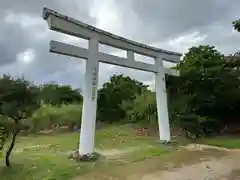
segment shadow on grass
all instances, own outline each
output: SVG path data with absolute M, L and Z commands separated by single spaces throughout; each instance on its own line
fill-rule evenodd
M 23 164 L 12 164 L 12 166 L 11 167 L 7 167 L 4 165 L 0 166 L 1 170 L 0 168 L 0 174 L 1 180 L 13 179 L 20 176 L 23 171 L 26 171 L 26 169 L 25 169 Z

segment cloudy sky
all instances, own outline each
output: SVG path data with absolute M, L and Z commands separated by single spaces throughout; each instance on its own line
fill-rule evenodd
M 43 6 L 51 8 L 64 14 L 124 37 L 161 48 L 184 53 L 192 46 L 202 44 L 209 44 L 214 45 L 225 54 L 236 52 L 240 47 L 240 33 L 233 32 L 231 22 L 240 17 L 240 1 L 212 0 L 182 0 L 178 1 L 174 0 L 20 0 L 0 0 L 0 74 L 7 73 L 13 75 L 24 75 L 39 84 L 51 81 L 56 81 L 61 84 L 69 84 L 76 88 L 83 86 L 83 77 L 85 64 L 84 60 L 58 55 L 50 54 L 48 44 L 51 39 L 65 42 L 71 44 L 87 47 L 88 42 L 48 30 L 47 24 L 41 17 Z M 100 66 L 100 84 L 107 81 L 111 75 L 118 73 L 129 75 L 146 84 L 153 85 L 154 76 L 150 73 L 145 73 L 140 71 L 102 64 Z M 116 55 L 125 56 L 125 53 L 118 50 L 101 47 L 101 51 L 108 51 Z M 143 57 L 137 59 L 147 61 Z M 150 63 L 154 62 L 148 58 Z

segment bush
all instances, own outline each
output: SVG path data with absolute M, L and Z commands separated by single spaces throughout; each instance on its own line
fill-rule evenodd
M 62 126 L 68 126 L 70 130 L 74 130 L 75 126 L 76 128 L 80 128 L 81 124 L 82 110 L 82 105 L 80 104 L 72 104 L 68 105 L 63 105 L 59 108 L 57 112 L 58 116 L 58 120 L 56 124 Z
M 184 96 L 179 95 L 178 97 L 177 95 L 173 96 L 169 95 L 168 98 L 168 102 L 169 116 L 170 122 L 171 124 L 178 120 L 178 115 L 181 114 L 185 114 L 187 112 L 191 112 L 192 110 L 188 103 L 190 98 L 190 97 L 186 95 Z
M 217 121 L 214 119 L 208 117 L 204 117 L 194 114 L 182 114 L 178 116 L 177 122 L 180 127 L 183 131 L 186 137 L 194 140 L 203 136 L 212 134 L 212 133 L 216 132 L 217 126 Z
M 157 113 L 156 98 L 154 93 L 150 92 L 146 91 L 148 92 L 144 92 L 142 95 L 138 95 L 134 101 L 132 102 L 127 102 L 123 103 L 123 106 L 127 113 L 127 118 L 129 122 L 138 123 L 149 126 L 151 125 L 153 126 L 157 126 Z
M 42 105 L 32 116 L 32 117 L 27 120 L 27 122 L 31 128 L 31 132 L 37 132 L 43 130 L 52 129 L 58 127 L 64 126 L 68 126 L 69 130 L 73 130 L 77 125 L 78 129 L 80 127 L 82 111 L 82 105 L 80 104 L 73 104 L 69 105 L 54 106 L 50 105 Z

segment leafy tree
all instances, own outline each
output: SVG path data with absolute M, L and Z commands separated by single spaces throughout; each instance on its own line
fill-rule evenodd
M 73 103 L 81 102 L 82 100 L 82 96 L 79 91 L 78 89 L 74 90 L 73 90 L 71 86 L 65 85 L 60 85 L 56 83 L 48 83 L 50 84 L 45 84 L 41 86 L 40 87 L 40 98 L 44 103 L 48 104 L 57 105 Z
M 136 95 L 140 94 L 145 91 L 147 90 L 147 86 L 142 83 L 132 79 L 129 76 L 125 77 L 122 75 L 115 75 L 110 78 L 110 82 L 103 84 L 103 87 L 99 90 L 98 101 L 98 118 L 101 120 L 107 121 L 111 122 L 120 120 L 126 116 L 126 112 L 123 108 L 122 103 L 124 101 L 131 101 L 135 99 Z
M 6 125 L 1 126 L 5 129 L 5 133 L 10 134 L 11 132 L 12 138 L 11 143 L 9 148 L 6 153 L 5 162 L 6 160 L 6 166 L 10 166 L 10 162 L 9 160 L 10 156 L 15 144 L 16 138 L 20 131 L 23 127 L 23 123 L 22 121 L 28 117 L 40 106 L 40 102 L 37 99 L 38 93 L 38 89 L 37 87 L 33 85 L 24 78 L 17 78 L 19 77 L 13 78 L 9 76 L 5 75 L 0 79 L 0 115 L 6 117 L 7 123 L 2 123 Z
M 235 30 L 238 30 L 236 31 L 240 32 L 240 19 L 233 21 L 233 23 L 232 23 Z
M 191 110 L 198 112 L 208 107 L 215 106 L 217 98 L 216 95 L 219 91 L 219 85 L 223 83 L 223 79 L 220 77 L 223 71 L 225 59 L 223 55 L 219 52 L 212 46 L 199 46 L 197 47 L 193 47 L 188 50 L 190 51 L 186 53 L 182 62 L 180 63 L 179 68 L 182 76 L 181 77 L 185 82 L 182 86 L 183 93 L 190 94 L 188 95 L 191 97 L 190 106 L 194 108 Z
M 232 57 L 228 56 L 226 57 L 218 51 L 212 46 L 199 46 L 190 48 L 188 52 L 185 55 L 182 62 L 176 67 L 180 70 L 181 76 L 179 77 L 167 77 L 167 86 L 170 93 L 170 97 L 172 104 L 169 105 L 174 107 L 176 103 L 180 106 L 184 107 L 185 112 L 199 115 L 204 117 L 207 116 L 221 120 L 226 120 L 221 123 L 225 123 L 235 116 L 239 116 L 237 112 L 240 106 L 240 86 L 239 61 L 237 56 Z M 176 101 L 180 97 L 182 102 Z M 207 126 L 207 122 L 202 123 Z M 219 121 L 214 123 L 220 123 Z

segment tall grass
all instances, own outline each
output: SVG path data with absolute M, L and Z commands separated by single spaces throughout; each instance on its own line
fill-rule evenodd
M 68 128 L 72 130 L 76 127 L 79 128 L 80 126 L 82 111 L 82 105 L 80 104 L 73 104 L 57 106 L 48 105 L 44 104 L 29 118 L 26 120 L 26 124 L 30 126 L 30 132 L 37 132 L 43 130 L 50 129 L 63 126 L 67 126 Z

